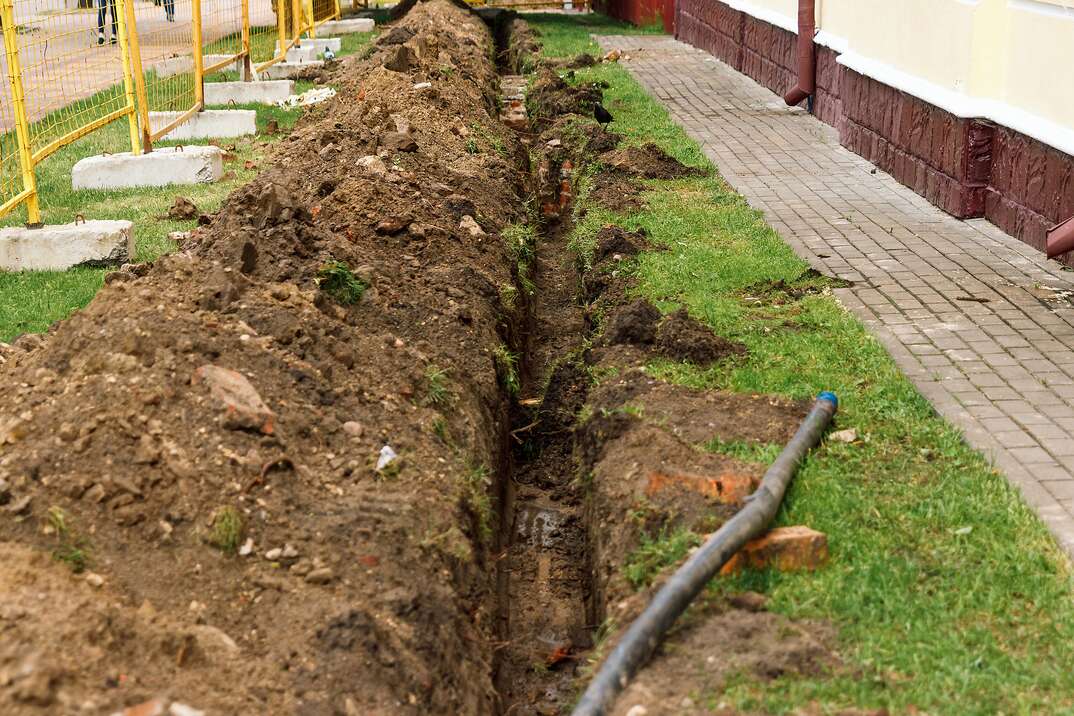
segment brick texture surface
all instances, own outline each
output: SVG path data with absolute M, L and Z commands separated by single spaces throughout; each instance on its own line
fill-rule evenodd
M 604 49 L 618 48 L 629 53 L 625 66 L 704 150 L 728 182 L 748 200 L 804 259 L 823 272 L 853 281 L 855 286 L 835 292 L 844 305 L 862 320 L 938 412 L 963 431 L 967 441 L 990 457 L 1039 515 L 1068 554 L 1074 555 L 1074 301 L 1074 275 L 983 219 L 960 222 L 865 160 L 841 146 L 837 131 L 798 109 L 786 108 L 778 96 L 707 53 L 666 37 L 652 36 L 598 37 Z M 1074 179 L 1043 155 L 1045 201 L 1061 201 L 1053 192 L 1070 185 Z M 1033 218 L 1014 214 L 1010 222 L 1026 222 Z

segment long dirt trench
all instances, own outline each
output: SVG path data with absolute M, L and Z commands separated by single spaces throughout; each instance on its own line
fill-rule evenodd
M 712 360 L 739 350 L 682 313 L 663 318 L 651 304 L 631 300 L 617 266 L 646 246 L 644 235 L 602 228 L 592 268 L 582 273 L 569 249 L 570 184 L 582 163 L 600 154 L 621 187 L 665 164 L 681 175 L 687 169 L 657 151 L 612 152 L 618 139 L 586 119 L 600 88 L 569 87 L 552 72 L 538 76 L 543 118 L 520 133 L 500 122 L 501 76 L 527 63 L 535 45 L 524 24 L 503 15 L 489 27 L 467 8 L 434 0 L 413 5 L 367 52 L 330 69 L 337 99 L 310 109 L 260 173 L 170 257 L 113 272 L 91 304 L 41 337 L 27 336 L 0 354 L 0 713 L 247 714 L 555 714 L 569 706 L 609 603 L 621 624 L 640 603 L 620 568 L 643 534 L 674 527 L 704 532 L 735 509 L 723 493 L 757 479 L 760 467 L 694 449 L 711 437 L 784 441 L 804 408 L 762 396 L 734 397 L 693 392 L 648 379 L 642 367 L 654 350 L 678 360 Z M 605 326 L 599 342 L 592 338 L 595 304 Z M 692 475 L 711 475 L 702 494 L 688 485 Z M 594 384 L 590 369 L 613 378 Z

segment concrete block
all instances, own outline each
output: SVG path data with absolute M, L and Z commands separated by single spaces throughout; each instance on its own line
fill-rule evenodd
M 317 60 L 317 48 L 303 40 L 302 46 L 289 49 L 285 55 L 284 61 L 288 63 L 307 63 Z
M 149 65 L 146 69 L 154 71 L 158 78 L 165 78 L 180 74 L 193 72 L 193 58 L 190 56 L 182 56 L 168 58 Z
M 305 39 L 301 39 L 301 47 L 305 48 L 308 45 L 314 46 L 316 55 L 322 54 L 327 49 L 331 49 L 335 54 L 341 51 L 341 38 L 327 38 Z M 274 52 L 279 53 L 279 44 L 277 41 Z
M 103 266 L 128 262 L 134 253 L 134 242 L 131 222 L 122 220 L 93 220 L 77 224 L 45 226 L 39 229 L 30 229 L 15 227 L 0 229 L 0 270 L 13 271 L 42 270 L 63 270 L 80 265 Z
M 259 79 L 285 79 L 297 76 L 306 71 L 324 66 L 325 62 L 317 60 L 308 62 L 298 63 L 282 62 L 272 65 L 259 73 Z
M 294 93 L 294 82 L 290 80 L 270 80 L 266 81 L 242 82 L 208 82 L 204 84 L 205 94 L 205 102 L 209 105 L 225 105 L 233 101 L 238 104 L 254 103 L 270 105 L 285 100 Z
M 203 67 L 209 67 L 232 56 L 230 55 L 214 55 L 208 54 L 203 56 Z M 214 72 L 224 72 L 229 71 L 238 72 L 242 71 L 243 64 L 241 58 L 234 61 Z
M 197 114 L 165 135 L 162 139 L 169 140 L 236 137 L 256 134 L 256 110 L 229 110 L 219 109 L 217 110 L 205 110 Z M 149 112 L 150 126 L 157 128 L 165 126 L 179 117 L 183 113 L 171 111 L 166 112 Z
M 369 18 L 353 18 L 326 22 L 316 29 L 317 34 L 327 37 L 360 32 L 371 32 L 375 26 L 374 20 Z
M 194 145 L 181 148 L 169 147 L 157 149 L 148 154 L 134 155 L 127 153 L 88 157 L 77 162 L 72 170 L 72 188 L 77 189 L 110 189 L 178 184 L 210 183 L 219 180 L 223 173 L 223 152 L 219 147 Z

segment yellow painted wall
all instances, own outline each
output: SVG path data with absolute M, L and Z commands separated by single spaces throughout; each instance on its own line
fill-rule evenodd
M 1005 117 L 1019 116 L 1024 125 L 1040 124 L 1038 131 L 1026 133 L 1046 135 L 1056 129 L 1071 133 L 1056 144 L 1067 147 L 1074 136 L 1074 0 L 817 0 L 818 27 L 842 50 L 862 59 L 877 73 L 901 73 L 907 85 L 918 89 L 913 94 L 932 93 L 927 99 L 936 103 L 936 96 L 957 107 L 944 107 L 960 113 L 982 115 L 1006 125 Z M 783 15 L 791 22 L 796 16 L 797 0 L 746 0 L 741 3 L 746 11 L 752 6 Z

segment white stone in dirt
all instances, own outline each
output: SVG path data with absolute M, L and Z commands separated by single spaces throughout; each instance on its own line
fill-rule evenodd
M 117 154 L 88 157 L 77 162 L 72 170 L 72 188 L 77 189 L 110 189 L 181 184 L 211 183 L 220 179 L 224 172 L 222 149 L 214 146 L 188 146 L 181 149 L 173 147 L 157 149 L 147 154 L 134 155 L 128 152 Z
M 239 109 L 213 109 L 197 113 L 164 136 L 164 140 L 174 140 L 235 137 L 256 134 L 256 111 Z M 156 129 L 164 127 L 178 119 L 182 113 L 173 111 L 149 112 L 150 126 Z
M 388 172 L 387 167 L 381 158 L 373 155 L 368 155 L 357 160 L 356 164 L 374 176 L 384 176 Z
M 285 79 L 248 82 L 237 81 L 231 82 L 211 82 L 205 84 L 205 102 L 209 105 L 226 105 L 232 102 L 239 104 L 272 104 L 285 100 L 294 93 L 294 81 Z
M 134 254 L 134 242 L 131 222 L 123 220 L 94 220 L 74 224 L 45 226 L 37 229 L 14 227 L 0 229 L 0 270 L 9 271 L 48 270 L 63 270 L 80 265 L 117 265 L 127 262 Z
M 179 702 L 173 702 L 170 706 L 168 712 L 170 716 L 205 716 L 205 711 L 197 709 Z
M 294 77 L 308 70 L 323 67 L 325 62 L 318 60 L 297 63 L 289 62 L 283 62 L 277 63 L 266 68 L 258 73 L 260 78 L 265 79 L 285 79 Z
M 317 28 L 317 33 L 325 37 L 329 37 L 360 32 L 371 32 L 375 26 L 374 20 L 369 18 L 354 18 L 349 19 L 330 21 L 326 22 Z
M 473 217 L 469 215 L 464 215 L 460 221 L 459 228 L 469 233 L 471 236 L 478 237 L 486 235 L 486 233 Z
M 265 558 L 270 561 L 274 561 L 280 558 L 282 554 L 282 548 L 274 548 L 265 552 L 264 555 Z
M 253 553 L 254 549 L 254 542 L 252 538 L 248 538 L 240 548 L 238 552 L 239 556 L 247 556 Z

